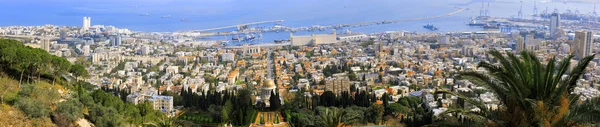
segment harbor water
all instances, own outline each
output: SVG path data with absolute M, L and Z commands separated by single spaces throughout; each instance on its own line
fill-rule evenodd
M 395 20 L 442 15 L 456 10 L 460 7 L 469 9 L 457 14 L 446 17 L 417 21 L 411 21 L 388 24 L 349 28 L 353 33 L 369 33 L 391 31 L 432 32 L 431 30 L 423 28 L 423 25 L 432 24 L 439 28 L 438 32 L 449 32 L 474 31 L 482 29 L 466 25 L 470 18 L 479 16 L 483 2 L 489 2 L 489 16 L 515 17 L 522 4 L 524 18 L 532 18 L 534 4 L 534 0 L 525 0 L 521 2 L 517 0 L 384 0 L 292 0 L 288 1 L 272 0 L 249 1 L 245 0 L 116 0 L 91 1 L 69 0 L 21 0 L 17 1 L 4 1 L 5 4 L 0 4 L 0 16 L 7 20 L 0 20 L 0 27 L 7 26 L 21 25 L 26 26 L 52 24 L 57 25 L 82 26 L 82 17 L 87 16 L 91 17 L 91 25 L 110 25 L 120 28 L 127 28 L 134 31 L 157 32 L 169 32 L 213 28 L 251 22 L 274 20 L 285 20 L 279 24 L 270 23 L 252 26 L 268 28 L 278 24 L 289 27 L 301 27 L 322 26 L 386 20 Z M 594 4 L 584 3 L 574 3 L 554 2 L 538 0 L 536 5 L 540 14 L 547 8 L 550 13 L 555 8 L 562 12 L 568 9 L 585 14 L 594 12 Z M 262 33 L 262 39 L 252 43 L 269 42 L 282 39 L 288 39 L 290 34 L 286 32 L 273 33 Z M 294 33 L 296 35 L 303 35 L 331 33 L 331 29 L 323 31 L 305 31 Z M 232 36 L 222 36 L 210 38 L 231 40 Z M 232 31 L 235 29 L 225 29 L 220 31 Z M 342 34 L 346 29 L 336 31 Z

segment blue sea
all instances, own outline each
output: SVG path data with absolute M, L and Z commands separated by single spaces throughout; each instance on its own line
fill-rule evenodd
M 455 15 L 429 20 L 402 22 L 398 23 L 363 27 L 347 28 L 351 31 L 355 32 L 367 33 L 404 30 L 413 32 L 431 32 L 421 26 L 430 23 L 440 28 L 437 32 L 460 31 L 475 31 L 481 29 L 477 27 L 471 27 L 466 25 L 470 18 L 478 16 L 483 2 L 489 2 L 489 15 L 494 16 L 515 17 L 522 4 L 524 18 L 530 18 L 533 13 L 534 0 L 393 0 L 9 0 L 3 0 L 0 5 L 0 27 L 5 26 L 23 25 L 27 26 L 51 24 L 57 25 L 76 26 L 82 26 L 82 17 L 87 16 L 91 17 L 91 25 L 111 25 L 136 31 L 155 32 L 169 32 L 213 28 L 251 22 L 274 20 L 285 20 L 280 24 L 291 27 L 310 27 L 316 24 L 320 26 L 384 20 L 394 20 L 442 15 L 457 10 L 457 7 L 469 9 Z M 555 8 L 562 12 L 568 9 L 586 14 L 594 11 L 594 4 L 584 3 L 568 3 L 537 0 L 538 13 L 542 13 L 547 8 L 550 13 Z M 271 42 L 275 39 L 287 39 L 290 33 L 263 33 L 263 41 Z M 294 34 L 328 33 L 332 30 L 317 32 L 299 32 Z M 269 27 L 275 25 L 271 23 L 257 26 Z M 170 15 L 172 18 L 160 18 Z M 182 23 L 181 18 L 188 21 Z M 230 31 L 234 29 L 221 30 L 221 31 Z M 225 39 L 232 37 L 218 37 Z

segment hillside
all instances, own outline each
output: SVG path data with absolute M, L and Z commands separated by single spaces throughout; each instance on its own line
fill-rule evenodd
M 45 82 L 26 84 L 21 88 L 19 88 L 19 82 L 11 78 L 4 76 L 0 76 L 0 82 L 4 82 L 0 86 L 0 96 L 2 96 L 4 100 L 0 109 L 0 115 L 5 117 L 7 119 L 0 119 L 0 126 L 54 126 L 52 119 L 49 115 L 49 112 L 55 112 L 58 114 L 66 112 L 61 108 L 64 108 L 66 103 L 59 102 L 59 100 L 63 100 L 63 94 L 59 94 L 59 90 L 63 88 L 59 85 L 52 85 Z M 56 109 L 57 105 L 60 105 L 61 109 L 59 110 Z
M 109 126 L 139 126 L 149 123 L 156 122 L 165 117 L 161 112 L 154 110 L 152 106 L 146 103 L 135 105 L 125 102 L 125 100 L 113 93 L 120 93 L 116 91 L 103 91 L 88 83 L 80 80 L 89 75 L 84 66 L 77 64 L 72 64 L 64 58 L 51 55 L 42 50 L 24 46 L 22 43 L 14 40 L 0 39 L 0 116 L 5 117 L 0 120 L 0 126 L 55 126 L 66 127 L 77 126 L 84 119 L 88 120 L 98 127 Z M 66 79 L 75 79 L 68 82 Z

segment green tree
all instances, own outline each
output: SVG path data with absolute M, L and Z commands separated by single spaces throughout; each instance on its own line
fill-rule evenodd
M 303 92 L 299 92 L 299 91 L 294 93 L 294 100 L 293 98 L 289 104 L 287 104 L 286 102 L 285 107 L 290 107 L 298 109 L 299 108 L 303 108 L 307 106 L 305 101 L 306 97 L 305 97 Z
M 403 118 L 405 114 L 406 115 L 409 114 L 410 109 L 409 108 L 398 103 L 391 103 L 393 104 L 389 104 L 386 108 L 386 112 L 387 111 L 394 116 L 397 117 Z
M 352 72 L 351 72 L 348 74 L 348 78 L 352 81 L 358 81 L 358 79 L 356 78 L 358 78 L 356 74 Z
M 462 94 L 444 91 L 437 92 L 440 93 L 448 93 L 454 95 L 479 108 L 482 112 L 473 112 L 469 110 L 457 109 L 448 110 L 447 113 L 460 113 L 472 120 L 480 121 L 487 125 L 498 126 L 577 126 L 589 124 L 593 121 L 600 121 L 600 117 L 597 115 L 600 110 L 599 108 L 584 108 L 592 104 L 598 104 L 598 98 L 583 104 L 578 104 L 579 95 L 571 94 L 581 76 L 585 71 L 585 69 L 594 56 L 589 56 L 581 59 L 577 65 L 569 72 L 571 56 L 566 57 L 557 64 L 555 58 L 551 58 L 545 66 L 534 53 L 526 51 L 521 52 L 519 57 L 509 52 L 505 55 L 498 51 L 491 51 L 488 53 L 497 60 L 500 65 L 496 65 L 486 62 L 480 62 L 478 67 L 489 71 L 485 73 L 470 71 L 460 73 L 460 79 L 465 79 L 472 82 L 477 85 L 486 88 L 496 95 L 500 102 L 500 107 L 497 111 L 486 108 L 482 102 L 471 99 Z M 595 114 L 590 114 L 590 112 L 595 112 Z
M 151 114 L 151 111 L 155 110 L 154 109 L 150 103 L 140 103 L 142 104 L 138 104 L 138 106 L 137 106 L 141 116 L 142 116 L 143 119 L 142 122 L 145 122 L 145 116 Z
M 64 58 L 56 56 L 53 55 L 51 59 L 52 59 L 51 62 L 53 66 L 54 74 L 53 72 L 54 76 L 52 83 L 53 85 L 55 82 L 56 78 L 61 76 L 61 75 L 65 74 L 70 70 L 71 64 L 69 61 Z
M 276 92 L 272 92 L 270 98 L 269 97 L 270 106 L 271 110 L 277 111 L 281 106 L 281 101 L 278 93 L 277 95 Z
M 40 80 L 41 74 L 47 72 L 52 74 L 54 72 L 50 70 L 49 67 L 52 67 L 51 60 L 51 55 L 49 54 L 44 50 L 37 48 L 33 48 L 35 49 L 28 49 L 34 54 L 29 58 L 32 60 L 32 64 L 30 70 L 34 76 L 36 73 L 39 81 Z
M 231 112 L 233 111 L 233 106 L 231 102 L 232 101 L 227 100 L 229 101 L 226 101 L 222 109 L 221 110 L 221 119 L 222 121 L 220 122 L 225 122 L 225 124 L 228 120 L 229 122 Z
M 104 107 L 100 105 L 95 105 L 90 108 L 89 115 L 91 122 L 93 122 L 96 126 L 101 127 L 110 127 L 121 126 L 123 123 L 124 118 L 120 113 L 119 115 L 118 111 L 113 108 L 108 107 Z
M 80 118 L 83 118 L 83 104 L 82 104 L 77 100 L 73 99 L 69 99 L 68 101 L 62 102 L 57 105 L 57 108 L 56 112 L 61 115 L 67 118 L 71 121 L 75 121 Z
M 384 108 L 383 106 L 376 103 L 372 103 L 372 105 L 368 107 L 365 118 L 366 117 L 368 121 L 373 123 L 378 124 L 381 122 L 384 112 Z
M 28 69 L 32 67 L 32 61 L 33 57 L 32 53 L 29 51 L 24 47 L 16 47 L 8 48 L 8 47 L 0 51 L 2 55 L 2 61 L 8 66 L 14 70 L 20 71 L 19 82 L 22 86 L 22 80 L 25 73 L 25 71 L 30 70 Z
M 292 116 L 290 120 L 289 119 L 290 124 L 293 124 L 294 126 L 303 127 L 307 127 L 314 126 L 315 122 L 313 121 L 315 121 L 313 116 L 309 114 L 299 113 L 292 113 Z
M 79 64 L 83 66 L 91 66 L 92 64 L 87 58 L 82 56 L 83 57 L 77 57 L 75 62 L 74 62 L 75 64 Z
M 322 106 L 328 107 L 332 106 L 336 106 L 336 98 L 335 94 L 331 91 L 327 91 L 323 93 L 320 97 L 321 100 L 320 101 Z
M 80 77 L 89 77 L 89 74 L 85 68 L 85 67 L 80 64 L 75 64 L 73 65 L 72 65 L 69 72 L 73 74 L 76 78 L 78 81 Z
M 387 92 L 383 94 L 381 98 L 382 103 L 383 101 L 383 106 L 386 107 L 389 105 L 389 99 L 391 98 L 387 93 Z
M 254 112 L 251 99 L 251 91 L 247 89 L 242 89 L 237 91 L 238 94 L 235 98 L 234 105 L 238 108 L 234 108 L 233 115 L 229 117 L 232 119 L 232 123 L 235 125 L 246 125 L 250 124 L 252 115 L 254 115 Z

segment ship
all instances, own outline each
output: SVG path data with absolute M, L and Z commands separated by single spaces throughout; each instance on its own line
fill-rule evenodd
M 252 35 L 246 35 L 246 36 L 245 40 L 248 41 L 254 40 L 256 38 L 254 34 L 250 34 Z
M 471 26 L 483 26 L 487 24 L 485 23 L 479 22 L 476 20 L 471 19 L 468 25 Z
M 241 38 L 237 35 L 236 34 L 233 38 L 232 36 L 232 40 L 235 41 L 239 41 L 243 38 Z
M 185 19 L 182 18 L 181 21 L 183 22 L 187 22 L 189 20 Z
M 239 41 L 237 42 L 246 41 L 251 41 L 257 38 L 254 36 L 256 35 L 252 34 L 250 35 L 245 35 L 245 37 L 241 37 L 238 35 L 236 35 L 232 37 L 232 41 Z M 262 35 L 258 35 L 261 37 L 262 39 Z
M 161 18 L 171 18 L 173 16 L 170 15 L 166 15 L 168 16 L 161 16 Z
M 288 40 L 279 39 L 278 40 L 274 40 L 275 43 L 282 43 Z
M 499 24 L 487 24 L 482 27 L 485 29 L 499 29 L 501 25 Z
M 423 27 L 430 30 L 434 31 L 438 30 L 438 28 L 431 24 L 426 24 L 428 25 L 424 25 Z

